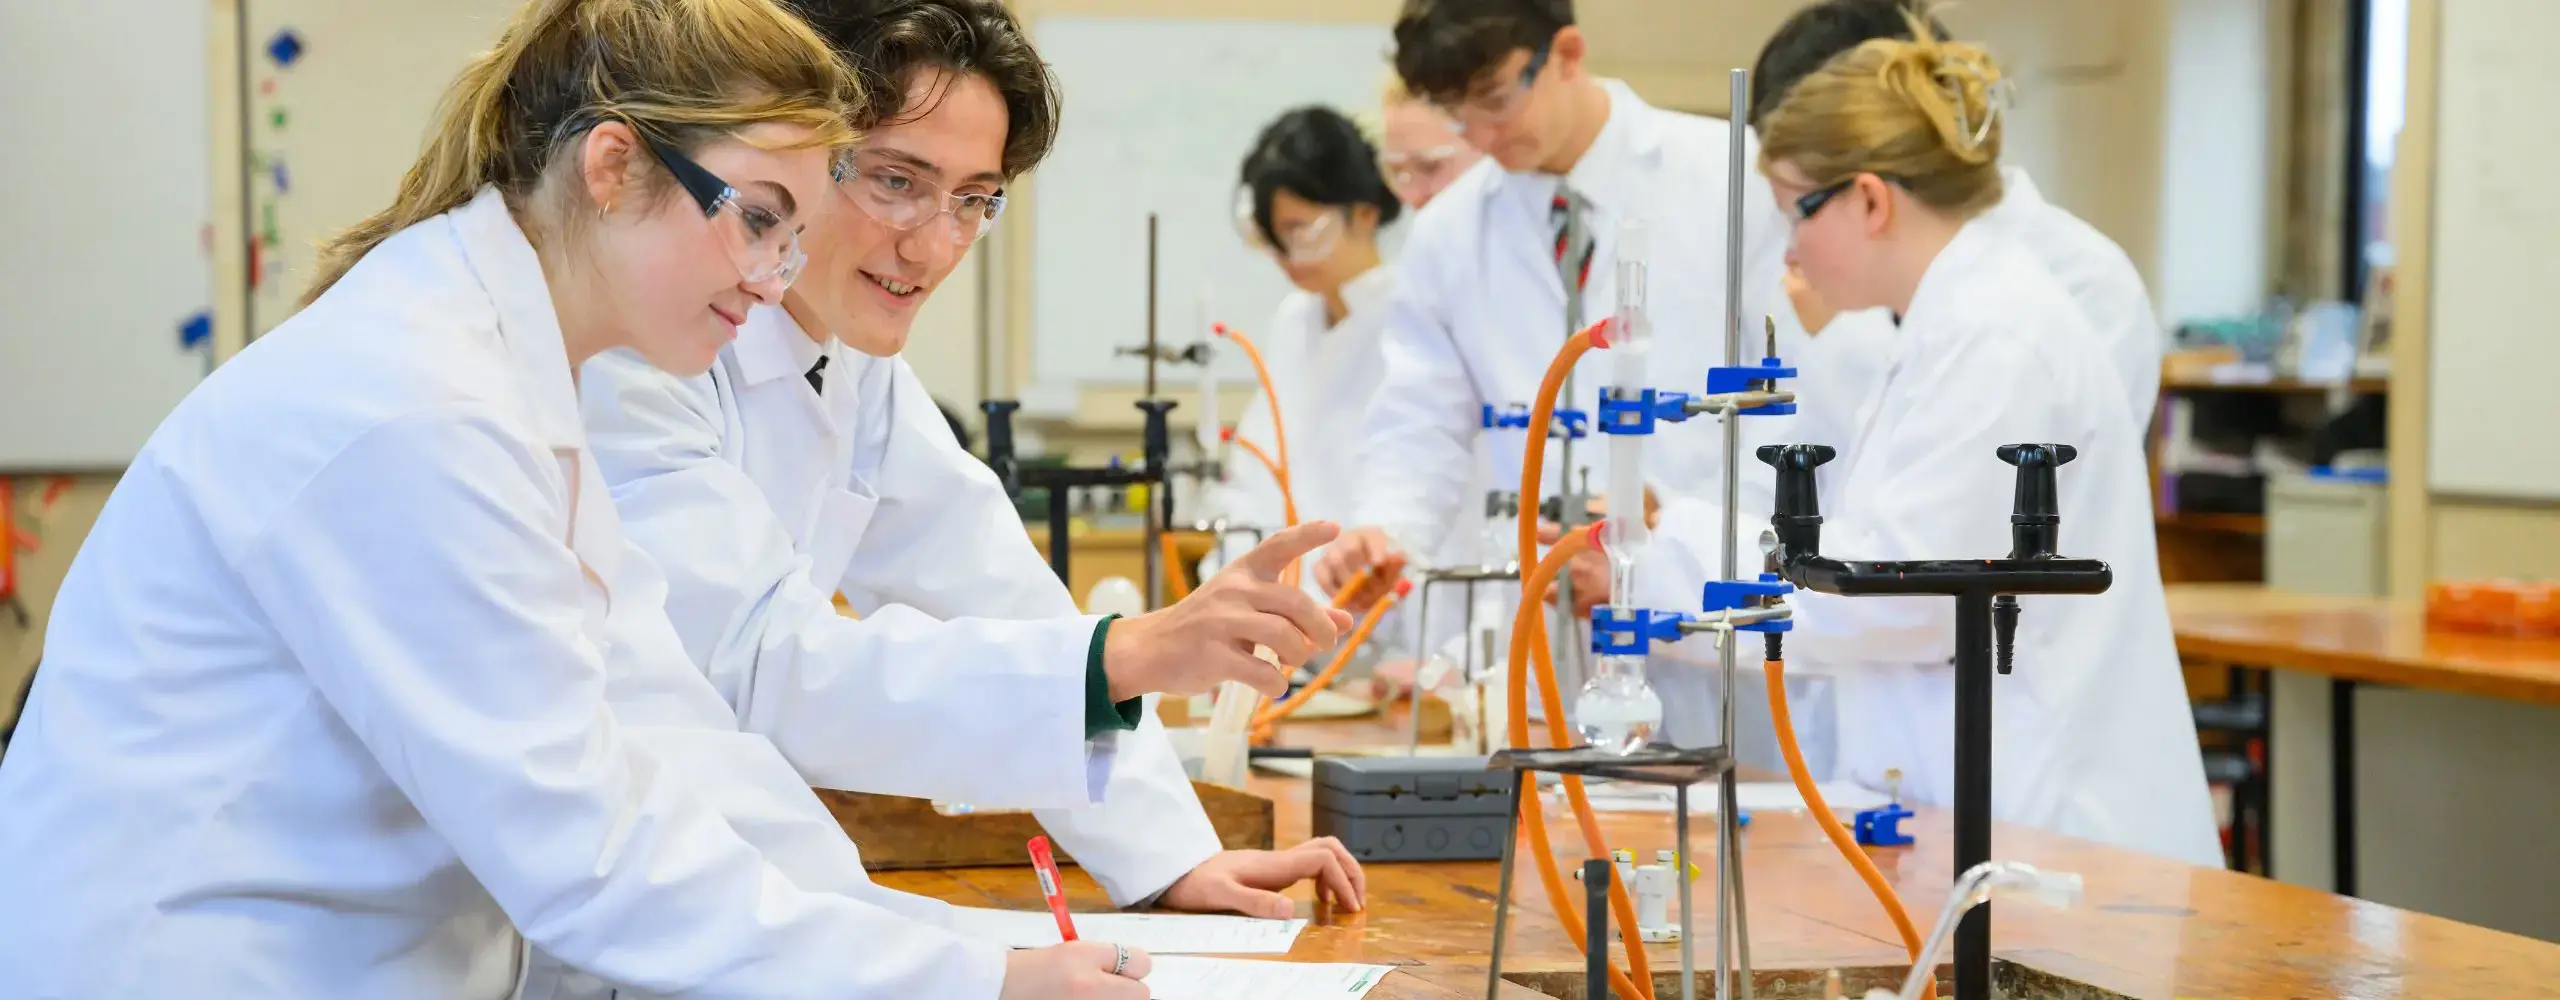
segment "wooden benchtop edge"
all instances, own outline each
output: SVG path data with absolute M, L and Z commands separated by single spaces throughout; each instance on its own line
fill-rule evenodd
M 2081 906 L 2059 912 L 2024 903 L 2003 904 L 1994 922 L 1995 955 L 2045 974 L 2144 1000 L 2253 997 L 2454 998 L 2542 994 L 2560 979 L 2560 945 L 2226 871 L 2207 869 L 2005 824 L 1994 831 L 1995 855 L 2083 875 L 2088 892 Z M 1491 862 L 1368 865 L 1370 908 L 1351 914 L 1321 911 L 1304 885 L 1289 892 L 1312 923 L 1288 957 L 1293 960 L 1389 964 L 1401 969 L 1371 995 L 1379 1000 L 1422 1000 L 1481 995 L 1498 865 Z M 1898 936 L 1866 889 L 1801 812 L 1755 813 L 1743 856 L 1756 971 L 1889 968 L 1904 962 Z M 1871 851 L 1926 933 L 1952 880 L 1952 841 L 1942 812 L 1924 810 L 1907 826 L 1920 840 L 1914 847 Z M 1517 880 L 1506 973 L 1564 975 L 1580 967 L 1534 876 L 1525 868 Z M 1041 901 L 1026 868 L 882 873 L 881 884 L 975 905 L 1038 909 Z M 1282 743 L 1338 747 L 1400 738 L 1397 724 L 1374 719 L 1284 726 Z M 1251 788 L 1273 799 L 1281 843 L 1295 843 L 1309 832 L 1308 782 L 1257 773 Z M 1612 844 L 1645 854 L 1670 844 L 1670 816 L 1621 813 L 1602 818 Z M 1702 919 L 1699 960 L 1712 969 L 1713 883 L 1702 880 L 1695 901 Z M 1109 901 L 1083 872 L 1070 869 L 1071 898 L 1079 910 L 1108 909 Z M 1552 826 L 1560 862 L 1579 861 L 1582 842 L 1568 815 Z M 1676 968 L 1677 945 L 1648 946 L 1657 969 Z M 1712 824 L 1692 849 L 1712 855 Z

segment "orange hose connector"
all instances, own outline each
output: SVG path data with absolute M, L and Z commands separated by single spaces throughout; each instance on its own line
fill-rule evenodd
M 1820 794 L 1795 739 L 1783 678 L 1783 660 L 1767 660 L 1764 665 L 1767 691 L 1776 738 L 1793 782 L 1825 835 L 1854 869 L 1883 906 L 1914 961 L 1918 961 L 1924 942 L 1892 887 L 1875 863 L 1863 852 Z M 1923 995 L 1926 1000 L 1936 1000 L 1934 974 Z M 1729 634 L 1725 641 L 1736 641 L 1736 635 Z

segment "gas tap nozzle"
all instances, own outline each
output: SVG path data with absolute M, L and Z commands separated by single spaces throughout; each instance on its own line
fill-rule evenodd
M 2076 459 L 2076 449 L 2069 445 L 2015 444 L 1997 448 L 1997 456 L 2017 469 L 2012 518 L 2013 560 L 2053 559 L 2057 551 L 2059 526 L 2057 468 Z M 2015 594 L 2000 594 L 1993 603 L 1995 669 L 2003 676 L 2012 672 L 2015 631 L 2022 609 Z

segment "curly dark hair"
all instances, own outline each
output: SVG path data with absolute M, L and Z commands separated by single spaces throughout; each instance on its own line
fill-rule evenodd
M 986 76 L 1003 97 L 1009 120 L 1002 170 L 1009 179 L 1033 169 L 1054 148 L 1061 112 L 1055 79 L 1031 42 L 1021 23 L 1000 0 L 792 0 L 793 6 L 854 69 L 870 99 L 870 114 L 857 127 L 872 128 L 912 121 L 930 112 L 943 97 L 937 92 L 919 106 L 907 107 L 907 87 L 916 71 L 926 68 Z
M 1483 75 L 1494 70 L 1515 50 L 1537 51 L 1548 45 L 1560 29 L 1574 24 L 1573 0 L 1406 0 L 1393 30 L 1395 68 L 1407 92 L 1430 100 L 1453 103 L 1463 98 Z

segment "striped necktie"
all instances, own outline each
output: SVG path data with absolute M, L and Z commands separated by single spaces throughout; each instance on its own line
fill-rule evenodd
M 1581 293 L 1587 284 L 1595 244 L 1586 225 L 1587 200 L 1560 183 L 1550 205 L 1550 224 L 1555 234 L 1554 253 L 1560 280 L 1566 292 L 1566 326 L 1568 335 L 1584 326 Z

